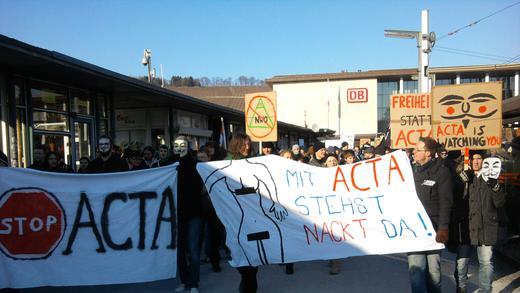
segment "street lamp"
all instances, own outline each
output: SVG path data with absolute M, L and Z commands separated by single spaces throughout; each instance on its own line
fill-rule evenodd
M 151 83 L 152 79 L 152 74 L 151 59 L 151 55 L 152 53 L 150 49 L 146 49 L 145 48 L 143 57 L 141 61 L 141 62 L 144 66 L 148 66 L 148 82 Z
M 419 74 L 418 79 L 418 89 L 420 93 L 426 93 L 430 92 L 429 83 L 429 76 L 428 72 L 429 62 L 429 55 L 435 43 L 436 37 L 434 32 L 429 32 L 428 10 L 423 10 L 421 14 L 421 31 L 393 30 L 385 30 L 385 37 L 411 39 L 417 39 L 418 57 L 418 70 Z

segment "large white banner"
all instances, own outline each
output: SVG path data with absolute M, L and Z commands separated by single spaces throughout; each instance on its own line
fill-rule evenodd
M 443 249 L 443 245 L 435 242 L 435 231 L 422 205 L 417 197 L 410 163 L 404 152 L 397 151 L 387 155 L 355 164 L 329 168 L 319 168 L 272 155 L 241 160 L 221 161 L 198 164 L 197 168 L 203 179 L 217 213 L 226 228 L 228 245 L 232 254 L 231 266 L 259 265 L 271 263 L 285 263 L 321 259 L 333 259 L 358 255 L 394 253 Z
M 92 285 L 142 282 L 176 277 L 176 184 L 177 180 L 176 165 L 166 167 L 132 172 L 104 174 L 66 174 L 42 172 L 28 169 L 0 168 L 0 287 L 22 288 L 44 286 Z

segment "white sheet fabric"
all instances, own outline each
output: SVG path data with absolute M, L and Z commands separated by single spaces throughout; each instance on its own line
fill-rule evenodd
M 435 231 L 416 193 L 413 175 L 409 160 L 404 152 L 397 151 L 370 161 L 330 168 L 319 168 L 272 155 L 241 160 L 218 161 L 198 164 L 197 168 L 203 179 L 219 218 L 226 227 L 227 243 L 232 255 L 231 266 L 260 265 L 270 263 L 285 263 L 321 259 L 333 259 L 359 255 L 384 254 L 443 249 L 443 245 L 435 242 Z

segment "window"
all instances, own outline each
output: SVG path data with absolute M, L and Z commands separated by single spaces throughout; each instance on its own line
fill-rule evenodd
M 438 85 L 450 85 L 455 84 L 455 80 L 453 79 L 436 79 L 435 82 L 436 87 Z
M 389 102 L 392 95 L 398 94 L 398 87 L 399 83 L 396 81 L 391 81 L 389 82 L 378 82 L 378 89 L 377 91 L 378 101 L 377 105 L 378 109 L 378 132 L 385 132 L 389 125 L 390 117 Z
M 413 80 L 411 81 L 404 81 L 403 84 L 403 90 L 402 92 L 406 94 L 411 93 L 417 93 L 418 91 L 418 81 L 413 81 Z
M 74 91 L 72 95 L 72 99 L 71 112 L 72 112 L 83 115 L 93 115 L 92 106 L 92 102 L 90 97 L 87 93 L 78 91 Z
M 104 135 L 108 135 L 109 133 L 109 125 L 108 114 L 109 116 L 108 99 L 104 96 L 98 96 L 96 99 L 96 104 L 97 126 L 97 136 Z
M 504 100 L 510 98 L 514 95 L 514 77 L 515 76 L 512 75 L 508 76 L 496 76 L 490 77 L 490 81 L 502 81 L 503 85 L 503 92 L 502 90 L 503 98 Z
M 32 107 L 44 110 L 48 110 L 61 111 L 63 112 L 68 111 L 68 101 L 66 91 L 61 89 L 55 88 L 42 84 L 34 83 L 31 88 L 30 95 L 31 93 L 31 101 Z
M 51 112 L 40 111 L 34 110 L 33 113 L 33 122 L 34 130 L 62 131 L 69 131 L 69 122 L 68 115 L 63 114 L 59 113 Z
M 460 84 L 469 83 L 475 83 L 484 82 L 484 78 L 479 77 L 475 77 L 473 78 L 461 78 L 460 80 Z

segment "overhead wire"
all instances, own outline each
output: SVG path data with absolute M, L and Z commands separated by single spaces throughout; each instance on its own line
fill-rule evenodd
M 516 5 L 520 4 L 520 1 L 518 1 L 506 7 L 492 13 L 479 19 L 468 24 L 452 31 L 446 34 L 441 36 L 442 37 L 437 38 L 437 42 L 438 41 L 448 36 L 451 36 L 459 32 L 464 29 L 471 27 L 486 19 L 491 17 Z
M 435 48 L 439 48 L 443 49 L 448 50 L 459 52 L 468 53 L 485 56 L 501 58 L 509 60 L 509 59 L 513 59 L 511 57 L 499 55 L 491 54 L 482 52 L 467 50 L 460 49 L 447 47 L 441 46 L 435 46 Z
M 505 58 L 500 58 L 488 56 L 484 56 L 475 54 L 460 52 L 442 49 L 440 48 L 436 48 L 436 51 L 449 53 L 467 56 L 485 59 L 493 60 L 497 61 L 506 62 L 511 59 Z
M 520 59 L 520 54 L 516 56 L 511 58 L 506 62 L 504 63 L 506 64 L 513 63 L 515 61 Z

